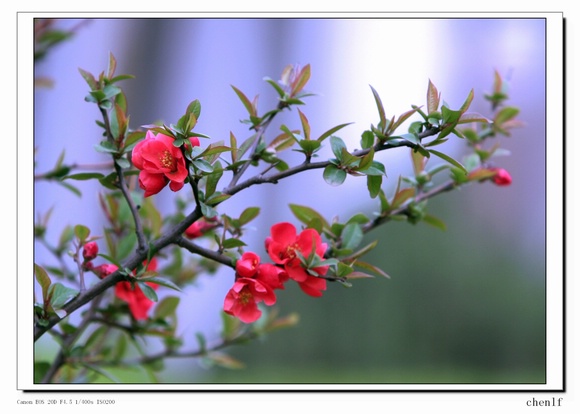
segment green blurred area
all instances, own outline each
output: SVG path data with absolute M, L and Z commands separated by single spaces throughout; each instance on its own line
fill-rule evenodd
M 542 251 L 532 252 L 513 244 L 523 240 L 520 234 L 503 234 L 500 224 L 496 226 L 465 211 L 467 191 L 498 194 L 498 187 L 483 191 L 483 187 L 449 194 L 439 200 L 432 200 L 429 211 L 447 222 L 449 228 L 445 232 L 423 223 L 416 225 L 394 221 L 368 235 L 369 239 L 379 238 L 379 245 L 365 259 L 390 273 L 391 279 L 376 278 L 355 281 L 351 289 L 332 283 L 322 298 L 310 298 L 293 285 L 280 293 L 277 305 L 282 315 L 297 311 L 301 320 L 296 327 L 276 332 L 261 341 L 227 350 L 230 355 L 241 360 L 247 366 L 242 370 L 211 369 L 198 381 L 213 383 L 365 383 L 408 384 L 453 383 L 476 384 L 523 384 L 546 383 L 545 258 Z M 172 373 L 172 381 L 188 373 Z M 486 214 L 485 205 L 481 204 L 480 218 Z M 495 213 L 488 210 L 490 219 Z M 534 223 L 541 228 L 543 223 Z

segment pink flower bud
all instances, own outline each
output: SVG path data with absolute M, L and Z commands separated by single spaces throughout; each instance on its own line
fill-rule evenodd
M 493 181 L 496 185 L 501 186 L 506 186 L 511 184 L 512 180 L 512 178 L 508 171 L 504 169 L 498 168 L 494 177 L 493 176 Z
M 83 252 L 82 250 L 83 257 L 85 262 L 88 262 L 96 258 L 99 250 L 96 242 L 87 242 L 83 247 Z
M 98 277 L 102 279 L 118 270 L 117 266 L 113 264 L 104 264 L 94 267 L 92 270 Z
M 184 233 L 185 236 L 190 239 L 194 239 L 202 236 L 208 231 L 217 226 L 215 223 L 211 223 L 203 219 L 195 222 L 186 229 Z

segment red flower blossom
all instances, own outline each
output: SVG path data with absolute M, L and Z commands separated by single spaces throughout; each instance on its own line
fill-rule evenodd
M 271 259 L 277 264 L 283 265 L 285 270 L 289 277 L 299 283 L 305 283 L 312 284 L 308 277 L 317 277 L 308 274 L 306 270 L 303 266 L 297 253 L 300 253 L 304 258 L 308 258 L 311 254 L 313 249 L 315 254 L 322 258 L 324 255 L 327 247 L 327 243 L 322 243 L 319 233 L 313 229 L 305 229 L 298 235 L 296 229 L 291 223 L 282 222 L 271 226 L 271 237 L 266 238 L 266 249 Z M 321 276 L 325 275 L 329 266 L 321 266 L 309 269 Z M 317 282 L 318 290 L 325 290 L 321 287 L 326 285 L 326 281 L 321 279 L 322 282 Z M 307 289 L 307 293 L 312 291 Z
M 284 283 L 289 279 L 288 275 L 284 270 L 279 267 L 272 264 L 266 263 L 262 263 L 257 268 L 257 272 L 255 278 L 261 282 L 267 285 L 273 289 L 284 289 Z
M 496 172 L 496 173 L 493 177 L 493 181 L 496 185 L 501 186 L 506 186 L 511 184 L 512 180 L 512 178 L 508 171 L 504 169 L 498 168 L 493 170 L 497 171 Z
M 242 256 L 236 263 L 236 271 L 238 276 L 244 278 L 252 278 L 256 275 L 258 267 L 260 263 L 260 257 L 256 253 L 252 252 L 245 252 Z
M 188 175 L 186 164 L 181 149 L 173 145 L 173 138 L 160 133 L 156 135 L 151 131 L 147 131 L 145 139 L 139 142 L 134 148 L 132 154 L 132 161 L 136 168 L 140 169 L 139 178 L 139 185 L 145 192 L 144 196 L 147 197 L 159 193 L 169 182 L 169 186 L 172 191 L 178 191 L 183 187 L 184 181 Z M 190 141 L 193 146 L 198 146 L 200 141 L 196 138 L 190 138 Z
M 255 252 L 245 252 L 242 256 L 236 263 L 236 278 L 254 278 L 274 289 L 284 289 L 284 284 L 288 279 L 287 273 L 279 267 L 268 263 L 260 263 L 260 258 Z
M 128 303 L 129 309 L 131 313 L 136 320 L 144 320 L 148 318 L 148 313 L 154 302 L 147 297 L 137 283 L 133 284 L 127 281 L 123 281 L 115 284 L 115 293 L 118 298 Z M 155 271 L 157 268 L 157 259 L 152 258 L 147 267 L 147 271 Z M 151 282 L 146 282 L 146 284 L 156 291 L 158 289 L 158 285 Z
M 262 313 L 258 307 L 258 303 L 263 302 L 268 306 L 273 305 L 277 300 L 272 288 L 256 279 L 248 278 L 240 278 L 235 281 L 233 286 L 228 292 L 224 301 L 224 311 L 229 314 L 238 318 L 245 323 L 252 323 L 259 319 Z
M 319 297 L 323 295 L 322 291 L 326 290 L 327 285 L 325 279 L 309 275 L 307 279 L 303 282 L 298 283 L 303 292 L 311 296 L 315 297 Z
M 153 301 L 147 298 L 137 283 L 133 285 L 127 281 L 123 281 L 115 284 L 115 295 L 120 299 L 128 303 L 129 309 L 131 313 L 136 320 L 143 320 L 147 319 L 149 310 L 153 305 Z M 155 290 L 158 288 L 158 285 L 150 282 L 145 283 Z

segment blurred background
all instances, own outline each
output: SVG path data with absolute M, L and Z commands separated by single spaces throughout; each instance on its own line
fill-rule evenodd
M 251 134 L 241 121 L 247 114 L 230 85 L 236 86 L 251 98 L 258 94 L 261 113 L 276 106 L 274 90 L 262 80 L 265 76 L 277 80 L 286 64 L 312 65 L 312 76 L 306 89 L 317 95 L 307 98 L 304 111 L 316 136 L 341 123 L 353 122 L 338 133 L 351 150 L 359 146 L 360 134 L 379 120 L 369 84 L 380 94 L 388 117 L 408 111 L 412 105 L 425 105 L 428 81 L 433 82 L 451 108 L 459 108 L 472 88 L 476 94 L 471 110 L 485 114 L 491 110 L 482 96 L 491 91 L 495 69 L 510 81 L 508 104 L 519 107 L 524 126 L 499 142 L 512 154 L 495 161 L 511 173 L 514 182 L 508 188 L 479 183 L 429 201 L 429 212 L 447 223 L 446 232 L 424 224 L 390 223 L 368 235 L 368 241 L 378 239 L 380 244 L 365 259 L 388 272 L 391 277 L 356 281 L 351 289 L 332 283 L 322 298 L 309 298 L 293 285 L 279 293 L 277 307 L 282 315 L 297 311 L 301 320 L 296 327 L 276 332 L 261 341 L 227 350 L 247 366 L 242 370 L 209 369 L 197 361 L 169 361 L 162 377 L 166 383 L 242 383 L 263 384 L 308 383 L 461 384 L 540 384 L 546 381 L 545 132 L 545 19 L 328 18 L 226 19 L 103 18 L 86 20 L 64 19 L 57 24 L 64 29 L 76 28 L 73 38 L 57 47 L 35 66 L 35 76 L 50 78 L 53 86 L 36 88 L 34 95 L 34 138 L 36 173 L 50 170 L 65 149 L 65 160 L 88 165 L 106 160 L 91 147 L 101 139 L 96 106 L 83 101 L 89 89 L 77 70 L 81 68 L 96 75 L 107 68 L 109 52 L 118 60 L 117 74 L 132 74 L 137 78 L 121 83 L 126 92 L 132 129 L 159 121 L 175 123 L 191 100 L 199 99 L 203 108 L 196 131 L 227 142 L 231 130 L 240 142 Z M 298 224 L 287 205 L 293 203 L 312 206 L 330 220 L 336 215 L 343 220 L 360 211 L 371 216 L 379 202 L 369 199 L 364 179 L 349 177 L 341 187 L 326 186 L 321 171 L 312 171 L 272 185 L 254 187 L 220 206 L 221 211 L 234 216 L 249 206 L 260 206 L 262 212 L 245 238 L 248 248 L 259 252 L 271 225 L 282 220 Z M 202 278 L 181 297 L 179 331 L 193 348 L 198 331 L 210 338 L 219 336 L 221 306 L 234 277 L 228 269 Z M 35 216 L 54 208 L 47 238 L 57 240 L 64 225 L 84 224 L 97 231 L 103 224 L 100 209 L 87 210 L 87 206 L 97 202 L 99 186 L 89 181 L 82 183 L 82 199 L 56 185 L 38 181 L 34 186 Z M 399 176 L 411 173 L 409 151 L 402 149 L 379 154 L 389 176 L 383 187 L 389 196 Z M 296 110 L 284 112 L 268 132 L 272 139 L 282 123 L 296 129 L 300 125 Z M 457 138 L 440 149 L 459 160 L 466 149 Z M 172 212 L 174 194 L 166 190 L 155 197 L 160 209 Z M 35 246 L 35 262 L 50 262 L 50 256 L 40 245 Z M 40 342 L 37 352 L 51 352 L 51 343 Z M 300 158 L 288 152 L 286 162 L 300 162 Z M 138 376 L 128 381 L 142 382 Z

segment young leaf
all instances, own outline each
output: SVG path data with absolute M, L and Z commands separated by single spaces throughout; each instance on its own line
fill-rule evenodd
M 437 111 L 439 107 L 440 99 L 440 94 L 434 84 L 429 80 L 428 88 L 427 93 L 427 106 L 428 114 L 430 114 Z
M 304 114 L 303 113 L 303 112 L 298 109 L 298 112 L 300 117 L 304 135 L 304 139 L 309 140 L 310 140 L 310 126 L 308 120 Z
M 335 132 L 353 123 L 345 123 L 336 126 L 330 129 L 321 135 L 317 140 L 320 142 L 321 142 L 325 139 L 330 136 Z
M 385 111 L 381 100 L 376 90 L 371 86 L 370 86 L 374 97 L 379 114 L 380 119 L 380 123 L 382 127 L 382 130 L 385 130 L 386 126 L 386 120 Z
M 43 301 L 46 301 L 48 297 L 48 290 L 52 282 L 48 274 L 45 269 L 38 265 L 34 263 L 34 268 L 36 279 L 41 287 L 42 291 Z
M 250 116 L 257 116 L 255 109 L 252 103 L 242 91 L 235 87 L 235 86 L 231 85 L 237 95 L 242 102 L 244 106 L 248 112 Z
M 304 87 L 310 78 L 311 72 L 310 64 L 305 65 L 296 77 L 294 81 L 291 86 L 291 96 L 296 96 Z

